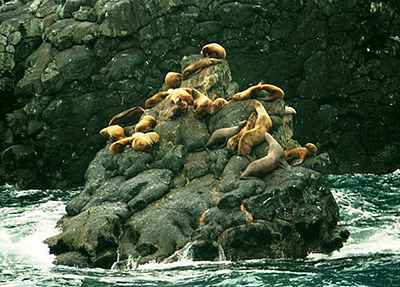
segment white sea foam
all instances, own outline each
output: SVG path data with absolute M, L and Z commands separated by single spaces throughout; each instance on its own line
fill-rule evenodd
M 46 269 L 52 266 L 54 256 L 50 255 L 47 245 L 43 243 L 43 240 L 57 233 L 55 226 L 56 221 L 64 211 L 64 206 L 59 202 L 49 201 L 39 205 L 30 207 L 23 210 L 20 208 L 3 208 L 0 217 L 7 216 L 7 221 L 3 221 L 0 226 L 0 235 L 1 255 L 3 264 L 19 264 L 35 266 L 37 268 Z M 13 262 L 8 262 L 10 260 Z

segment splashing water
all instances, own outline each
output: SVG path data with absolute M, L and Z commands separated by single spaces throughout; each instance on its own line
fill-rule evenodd
M 339 224 L 347 227 L 351 234 L 344 247 L 330 255 L 312 254 L 303 260 L 254 260 L 238 262 L 221 261 L 217 262 L 190 262 L 190 252 L 182 253 L 182 260 L 174 263 L 151 263 L 139 266 L 133 270 L 118 270 L 84 269 L 52 265 L 54 257 L 49 254 L 47 246 L 41 241 L 57 233 L 54 225 L 64 213 L 65 203 L 80 191 L 40 190 L 19 190 L 12 186 L 4 186 L 0 188 L 0 285 L 5 286 L 270 286 L 396 286 L 400 272 L 400 171 L 387 175 L 352 175 L 330 176 L 329 183 L 339 206 L 341 217 Z

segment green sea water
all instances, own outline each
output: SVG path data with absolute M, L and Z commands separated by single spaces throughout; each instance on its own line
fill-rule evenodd
M 54 257 L 49 254 L 47 246 L 41 241 L 57 233 L 55 223 L 65 212 L 65 203 L 81 190 L 21 190 L 9 185 L 0 187 L 0 286 L 379 286 L 400 286 L 400 171 L 386 175 L 351 175 L 329 176 L 329 183 L 340 208 L 341 220 L 339 224 L 346 226 L 351 234 L 344 247 L 330 255 L 312 254 L 302 260 L 257 260 L 237 262 L 192 262 L 189 258 L 173 264 L 161 264 L 153 263 L 144 265 L 132 270 L 111 270 L 74 268 L 52 265 Z

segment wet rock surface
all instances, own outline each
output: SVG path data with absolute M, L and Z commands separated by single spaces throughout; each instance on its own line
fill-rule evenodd
M 233 77 L 236 81 L 225 87 L 216 85 L 213 78 L 202 84 L 211 94 L 214 86 L 229 94 L 238 85 L 241 90 L 262 80 L 282 87 L 288 97 L 284 100 L 296 109 L 298 114 L 293 120 L 295 137 L 302 143 L 315 142 L 321 151 L 330 153 L 332 163 L 328 169 L 333 173 L 388 172 L 398 169 L 399 155 L 399 66 L 399 5 L 394 2 L 367 2 L 359 0 L 321 1 L 270 1 L 248 0 L 240 2 L 212 1 L 167 1 L 39 0 L 35 1 L 0 1 L 0 118 L 1 182 L 17 183 L 22 187 L 67 187 L 84 184 L 83 172 L 105 142 L 97 133 L 107 122 L 110 117 L 120 111 L 139 104 L 158 90 L 165 74 L 171 71 L 180 71 L 187 61 L 180 62 L 184 56 L 198 53 L 204 44 L 216 41 L 225 47 Z M 21 164 L 17 154 L 10 156 L 19 145 L 28 146 L 34 156 Z
M 110 268 L 131 268 L 151 261 L 162 262 L 173 262 L 185 257 L 194 260 L 240 260 L 262 258 L 303 258 L 311 252 L 329 253 L 340 248 L 349 235 L 346 229 L 337 225 L 339 218 L 338 208 L 326 182 L 325 175 L 304 166 L 315 167 L 321 171 L 330 163 L 326 153 L 307 160 L 300 166 L 283 165 L 263 178 L 240 178 L 240 174 L 250 162 L 249 158 L 230 153 L 225 146 L 214 149 L 204 148 L 213 130 L 236 125 L 254 111 L 253 100 L 232 101 L 216 114 L 199 119 L 194 117 L 193 106 L 189 106 L 189 110 L 170 120 L 164 113 L 171 105 L 169 100 L 165 100 L 152 108 L 146 110 L 146 114 L 155 116 L 158 122 L 154 129 L 160 135 L 160 142 L 147 152 L 135 151 L 128 145 L 121 153 L 110 154 L 110 142 L 97 153 L 85 174 L 86 183 L 82 192 L 66 204 L 67 214 L 57 223 L 62 232 L 46 240 L 58 264 Z M 231 77 L 228 63 L 225 59 L 225 65 L 208 67 L 190 78 L 185 87 L 201 86 L 206 93 L 210 88 L 210 98 L 215 91 L 229 86 Z M 284 117 L 293 117 L 284 114 L 285 101 L 279 99 L 272 102 L 260 101 L 273 118 L 272 134 L 282 146 L 299 145 L 292 137 L 291 121 L 283 120 Z M 250 160 L 264 157 L 268 152 L 268 145 L 263 143 L 252 150 Z M 216 86 L 204 87 L 211 77 L 216 80 Z M 229 99 L 236 90 L 232 90 L 232 94 L 224 94 Z

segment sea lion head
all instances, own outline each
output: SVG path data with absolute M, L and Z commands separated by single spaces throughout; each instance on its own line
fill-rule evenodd
M 168 72 L 165 78 L 165 84 L 167 87 L 168 88 L 178 88 L 181 86 L 182 80 L 182 74 L 175 72 Z
M 317 148 L 314 144 L 310 143 L 306 143 L 308 144 L 305 144 L 305 147 L 308 151 L 310 156 L 316 156 L 317 152 Z
M 262 106 L 262 104 L 257 100 L 253 100 L 253 104 L 255 108 Z
M 231 138 L 230 138 L 227 143 L 227 148 L 229 152 L 234 153 L 237 147 L 238 143 L 237 141 Z

